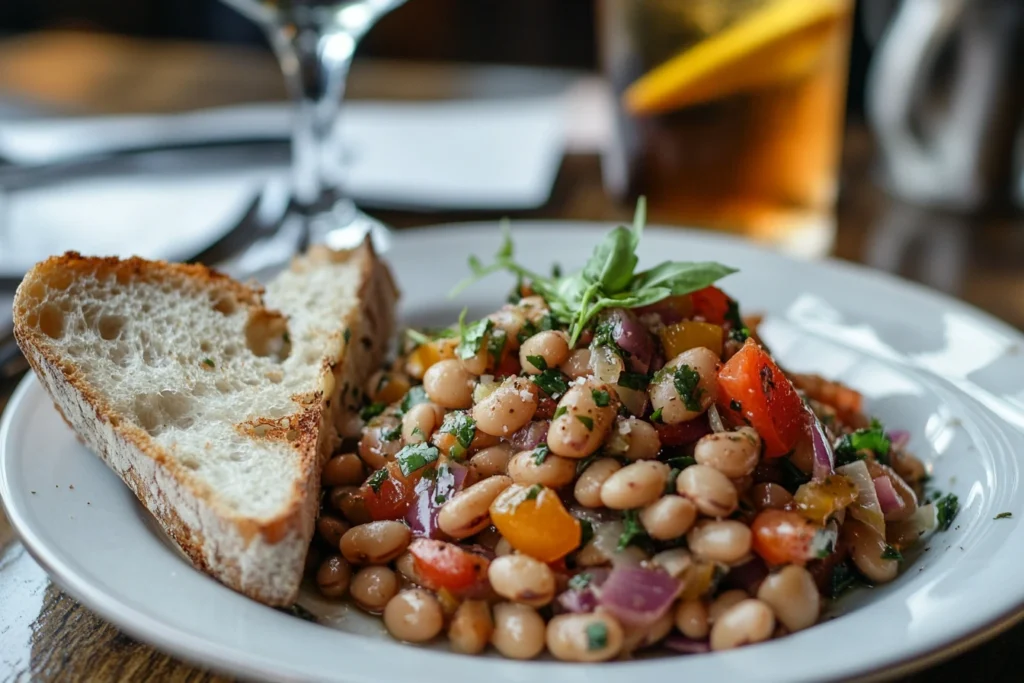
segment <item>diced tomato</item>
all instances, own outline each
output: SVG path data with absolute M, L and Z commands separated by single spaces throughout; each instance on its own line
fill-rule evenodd
M 758 514 L 751 525 L 753 537 L 752 550 L 770 565 L 797 564 L 802 566 L 809 560 L 814 559 L 815 555 L 813 547 L 814 540 L 819 528 L 800 514 L 792 511 L 768 509 Z
M 681 446 L 695 442 L 711 431 L 706 418 L 702 416 L 692 420 L 670 425 L 658 423 L 654 424 L 662 446 L 666 447 Z
M 496 380 L 511 376 L 520 374 L 522 369 L 519 361 L 518 354 L 514 353 L 504 353 L 500 363 L 495 368 L 493 373 Z
M 694 315 L 703 317 L 705 321 L 719 325 L 723 324 L 728 313 L 730 300 L 728 296 L 721 290 L 713 286 L 710 286 L 690 294 L 693 304 Z
M 365 500 L 367 510 L 374 521 L 403 519 L 415 495 L 415 486 L 422 473 L 414 473 L 408 478 L 404 476 L 397 462 L 392 461 L 386 465 L 387 477 L 375 488 L 369 483 L 374 480 L 374 474 L 361 486 L 361 492 Z
M 718 374 L 719 392 L 718 405 L 720 410 L 726 412 L 737 422 L 747 421 L 760 435 L 764 444 L 764 454 L 766 458 L 780 457 L 793 449 L 804 431 L 807 417 L 802 401 L 791 383 L 766 352 L 752 340 L 748 340 L 741 349 L 724 364 Z
M 489 565 L 489 561 L 482 556 L 466 551 L 454 544 L 442 541 L 419 538 L 412 541 L 408 549 L 414 560 L 414 566 L 425 587 L 437 591 L 443 589 L 456 593 L 473 588 L 477 583 L 486 578 Z

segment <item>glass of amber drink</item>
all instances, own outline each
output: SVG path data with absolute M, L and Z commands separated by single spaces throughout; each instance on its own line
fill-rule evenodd
M 849 38 L 854 0 L 599 0 L 602 58 L 616 101 L 616 140 L 604 158 L 606 185 L 624 201 L 646 194 L 651 221 L 731 230 L 799 252 L 821 254 L 831 248 L 848 63 Z

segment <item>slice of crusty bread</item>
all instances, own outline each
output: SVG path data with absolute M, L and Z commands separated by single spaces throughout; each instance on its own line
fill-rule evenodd
M 268 284 L 264 293 L 201 266 L 170 264 L 139 259 L 87 258 L 71 252 L 36 265 L 24 278 L 15 299 L 15 333 L 20 346 L 57 407 L 80 439 L 120 475 L 195 565 L 236 590 L 270 605 L 289 605 L 296 596 L 317 513 L 321 467 L 352 421 L 359 396 L 349 388 L 360 387 L 382 359 L 392 330 L 396 289 L 387 269 L 367 243 L 351 252 L 313 250 Z

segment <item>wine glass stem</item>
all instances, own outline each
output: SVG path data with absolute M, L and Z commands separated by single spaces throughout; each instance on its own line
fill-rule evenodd
M 337 27 L 306 27 L 288 26 L 273 31 L 271 41 L 280 61 L 289 93 L 295 104 L 292 138 L 293 201 L 300 211 L 309 214 L 327 209 L 327 202 L 335 201 L 341 180 L 344 152 L 338 143 L 339 115 L 346 80 L 359 36 Z

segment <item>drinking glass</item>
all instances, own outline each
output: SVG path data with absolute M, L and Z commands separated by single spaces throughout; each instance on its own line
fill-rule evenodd
M 606 185 L 625 200 L 646 194 L 651 220 L 729 230 L 796 249 L 827 250 L 834 236 L 834 207 L 844 108 L 853 0 L 601 0 L 599 4 L 602 59 L 617 102 L 615 144 L 604 158 Z
M 295 248 L 302 250 L 311 243 L 325 243 L 337 248 L 355 246 L 369 231 L 378 249 L 386 249 L 389 232 L 380 223 L 359 211 L 351 200 L 343 195 L 343 149 L 338 139 L 340 110 L 347 76 L 358 41 L 383 15 L 402 4 L 406 0 L 222 0 L 263 27 L 280 63 L 294 108 L 292 139 L 292 177 L 291 196 L 285 216 L 280 220 L 278 232 L 287 232 L 295 238 Z

